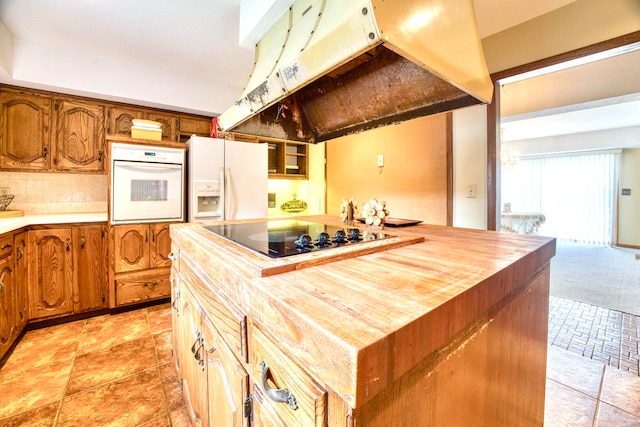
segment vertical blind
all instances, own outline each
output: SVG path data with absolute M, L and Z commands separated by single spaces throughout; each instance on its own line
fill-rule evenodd
M 540 228 L 540 234 L 555 237 L 559 240 L 594 245 L 608 245 L 612 243 L 613 236 L 618 178 L 619 153 L 613 152 L 604 152 L 521 159 L 516 165 L 503 167 L 502 180 L 502 202 L 511 202 L 513 212 L 537 212 L 545 215 L 546 221 Z

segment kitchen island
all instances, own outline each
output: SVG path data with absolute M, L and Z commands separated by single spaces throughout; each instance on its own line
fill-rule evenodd
M 555 251 L 554 238 L 426 225 L 384 231 L 397 237 L 354 246 L 272 259 L 216 235 L 196 223 L 172 225 L 172 303 L 174 310 L 174 344 L 178 373 L 194 425 L 244 426 L 252 417 L 254 425 L 367 426 L 541 426 L 543 422 L 547 341 L 549 262 Z M 341 225 L 336 216 L 313 216 L 299 219 Z

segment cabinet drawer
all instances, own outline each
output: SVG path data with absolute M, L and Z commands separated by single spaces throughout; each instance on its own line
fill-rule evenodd
M 14 235 L 11 234 L 0 237 L 0 259 L 4 258 L 11 255 L 13 250 L 13 236 Z
M 132 304 L 165 297 L 169 297 L 171 293 L 170 277 L 169 268 L 162 272 L 132 274 L 115 280 L 116 284 L 116 306 Z
M 190 284 L 190 289 L 201 305 L 205 314 L 205 318 L 214 326 L 230 348 L 240 360 L 248 363 L 246 315 L 239 310 L 230 302 L 217 293 L 215 285 L 204 278 L 204 274 L 198 274 L 197 269 L 188 258 L 182 256 L 180 260 L 180 272 L 181 278 Z
M 305 372 L 286 355 L 282 351 L 279 347 L 255 326 L 251 324 L 249 341 L 250 349 L 250 373 L 254 395 L 254 403 L 262 408 L 256 408 L 256 412 L 264 413 L 275 412 L 283 420 L 285 425 L 327 426 L 327 393 Z M 276 393 L 284 402 L 277 401 Z

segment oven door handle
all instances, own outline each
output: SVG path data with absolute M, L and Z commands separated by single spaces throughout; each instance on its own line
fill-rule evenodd
M 115 162 L 115 169 L 123 169 L 148 173 L 149 172 L 164 172 L 178 170 L 182 168 L 182 166 L 177 164 L 147 164 L 131 163 Z
M 179 165 L 168 164 L 164 164 L 161 166 L 155 166 L 133 165 L 117 165 L 118 168 L 124 169 L 135 172 L 142 172 L 147 173 L 151 172 L 158 173 L 168 172 L 172 172 L 179 169 L 183 167 Z

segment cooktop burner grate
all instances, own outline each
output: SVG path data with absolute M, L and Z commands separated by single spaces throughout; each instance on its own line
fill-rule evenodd
M 251 222 L 202 226 L 207 230 L 247 248 L 266 255 L 272 258 L 277 258 L 353 245 L 372 240 L 380 240 L 392 237 L 381 230 L 374 232 L 366 232 L 354 227 L 342 227 L 313 222 L 297 220 L 268 220 L 270 221 Z

